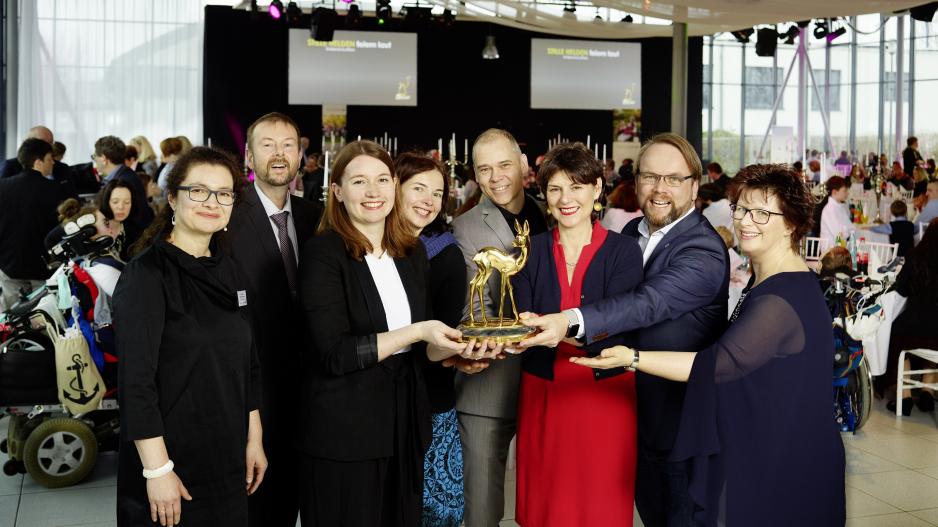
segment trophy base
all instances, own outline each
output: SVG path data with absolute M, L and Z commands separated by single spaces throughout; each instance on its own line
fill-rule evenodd
M 463 320 L 457 329 L 463 333 L 460 342 L 467 342 L 472 339 L 481 340 L 487 339 L 491 342 L 498 344 L 512 344 L 517 343 L 534 333 L 536 328 L 525 326 L 519 322 L 515 323 L 514 319 L 497 319 L 489 318 L 486 324 L 479 322 L 472 323 L 468 320 Z

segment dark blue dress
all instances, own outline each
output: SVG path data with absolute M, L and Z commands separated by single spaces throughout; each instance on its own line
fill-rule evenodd
M 691 459 L 690 493 L 697 506 L 696 519 L 703 525 L 752 526 L 837 526 L 845 523 L 845 461 L 843 444 L 833 419 L 831 379 L 833 339 L 830 316 L 813 272 L 789 272 L 776 274 L 744 292 L 726 333 L 712 346 L 698 353 L 691 371 L 676 444 L 671 456 L 674 461 Z

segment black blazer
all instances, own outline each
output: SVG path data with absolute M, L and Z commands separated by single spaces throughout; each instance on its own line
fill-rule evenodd
M 392 456 L 395 452 L 395 396 L 402 369 L 412 369 L 415 380 L 413 402 L 420 443 L 425 449 L 430 437 L 430 414 L 418 354 L 425 353 L 424 346 L 414 345 L 410 352 L 377 362 L 377 334 L 388 331 L 384 306 L 365 260 L 356 260 L 347 254 L 343 239 L 333 231 L 328 231 L 307 241 L 301 252 L 300 294 L 309 329 L 314 338 L 303 352 L 303 396 L 293 407 L 300 415 L 300 449 L 311 456 L 342 461 L 358 461 Z M 408 299 L 412 323 L 428 319 L 428 263 L 424 247 L 419 243 L 408 257 L 394 259 Z
M 43 280 L 49 277 L 51 273 L 43 259 L 45 252 L 44 241 L 46 234 L 58 224 L 56 208 L 64 198 L 60 185 L 44 177 L 37 171 L 30 170 L 12 177 L 0 179 L 0 267 L 10 278 L 21 279 Z
M 642 280 L 643 275 L 641 250 L 634 239 L 609 231 L 602 245 L 592 259 L 584 277 L 581 293 L 581 305 L 585 305 L 628 292 L 635 288 Z M 554 257 L 553 230 L 532 237 L 527 264 L 512 280 L 519 312 L 559 313 L 561 292 Z M 536 347 L 524 352 L 522 366 L 524 371 L 545 379 L 553 380 L 556 348 Z M 634 344 L 626 333 L 620 333 L 604 340 L 587 345 L 584 350 L 588 356 L 597 356 L 603 349 L 621 344 Z M 593 369 L 595 381 L 625 373 L 624 367 L 605 370 Z
M 299 353 L 305 339 L 305 322 L 300 309 L 298 299 L 292 297 L 288 285 L 278 242 L 254 185 L 250 183 L 242 192 L 232 211 L 227 231 L 230 250 L 246 276 L 248 283 L 248 305 L 262 372 L 263 384 L 262 410 L 261 414 L 264 427 L 272 433 L 264 439 L 274 438 L 280 425 L 292 424 L 299 395 Z M 297 251 L 313 236 L 321 215 L 321 206 L 290 196 L 292 213 L 297 237 Z
M 726 247 L 707 219 L 695 211 L 671 228 L 651 253 L 645 265 L 643 282 L 631 292 L 582 307 L 588 344 L 620 332 L 635 330 L 636 348 L 642 351 L 699 351 L 710 345 L 721 336 L 727 325 L 727 306 L 729 267 Z M 639 445 L 660 450 L 670 450 L 674 443 L 687 383 L 674 382 L 639 372 L 636 376 L 636 389 L 638 400 Z M 641 218 L 635 218 L 623 228 L 623 234 L 637 239 Z

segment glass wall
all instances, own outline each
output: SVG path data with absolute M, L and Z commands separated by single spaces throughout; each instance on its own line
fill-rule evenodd
M 859 157 L 874 152 L 884 152 L 892 159 L 899 157 L 909 135 L 919 137 L 919 148 L 925 158 L 935 157 L 938 152 L 938 68 L 938 23 L 913 21 L 908 15 L 902 17 L 902 47 L 899 41 L 900 17 L 874 14 L 833 22 L 829 29 L 844 27 L 847 32 L 832 41 L 814 37 L 815 22 L 806 28 L 807 52 L 811 72 L 807 72 L 807 149 L 823 152 L 835 158 L 844 150 Z M 749 43 L 740 43 L 729 33 L 704 38 L 703 134 L 702 143 L 704 158 L 719 162 L 731 175 L 742 166 L 758 162 L 790 162 L 803 158 L 797 147 L 798 125 L 798 76 L 797 45 L 779 41 L 775 57 L 760 57 L 755 53 L 756 34 Z M 902 69 L 901 119 L 897 120 L 896 80 L 900 57 Z M 789 23 L 777 26 L 780 32 L 787 31 Z

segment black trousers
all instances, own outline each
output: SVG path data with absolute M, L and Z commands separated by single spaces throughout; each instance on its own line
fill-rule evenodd
M 419 527 L 421 523 L 422 493 L 413 491 L 409 488 L 401 488 L 396 459 L 388 458 L 351 462 L 334 461 L 302 455 L 300 464 L 301 482 L 300 514 L 303 527 Z
M 637 508 L 643 523 L 647 527 L 692 527 L 696 525 L 693 515 L 695 506 L 689 494 L 689 461 L 673 462 L 667 461 L 671 451 L 654 450 L 639 445 L 638 449 L 635 499 Z

